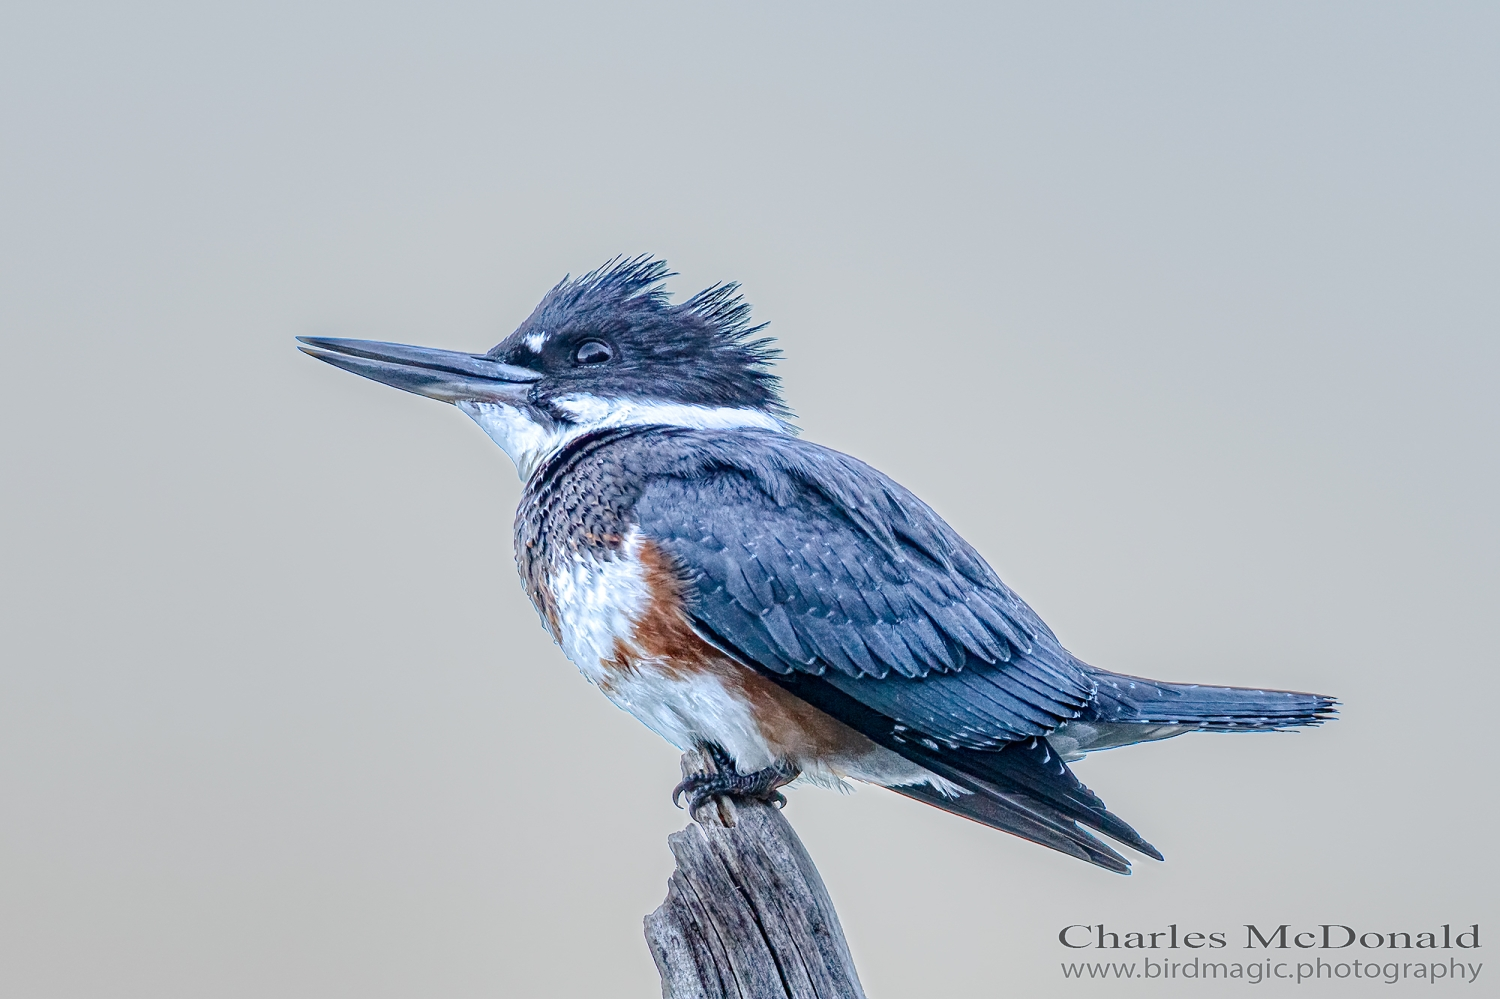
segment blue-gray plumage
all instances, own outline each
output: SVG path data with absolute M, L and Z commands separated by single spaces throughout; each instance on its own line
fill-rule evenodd
M 617 262 L 553 289 L 521 327 L 484 356 L 364 341 L 301 338 L 307 353 L 375 380 L 459 406 L 512 456 L 525 483 L 515 529 L 517 563 L 529 596 L 565 653 L 608 697 L 679 747 L 706 746 L 727 765 L 724 773 L 689 778 L 683 785 L 695 802 L 717 793 L 770 794 L 796 776 L 825 784 L 854 779 L 878 784 L 1102 866 L 1126 873 L 1129 864 L 1087 830 L 1095 830 L 1159 860 L 1160 855 L 1076 779 L 1065 763 L 1091 751 L 1200 731 L 1266 731 L 1318 724 L 1333 716 L 1333 699 L 1304 693 L 1164 683 L 1102 671 L 1078 660 L 966 542 L 912 493 L 861 461 L 793 436 L 769 363 L 775 355 L 731 285 L 716 286 L 676 306 L 660 290 L 666 264 L 643 257 Z

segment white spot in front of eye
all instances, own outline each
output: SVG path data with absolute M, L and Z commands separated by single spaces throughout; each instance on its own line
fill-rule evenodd
M 541 354 L 546 335 L 545 331 L 541 331 L 535 333 L 529 334 L 523 339 L 524 344 L 535 354 Z

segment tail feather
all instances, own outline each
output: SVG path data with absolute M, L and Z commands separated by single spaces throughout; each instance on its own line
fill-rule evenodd
M 824 678 L 805 673 L 767 677 L 877 743 L 969 793 L 952 797 L 926 785 L 892 787 L 899 793 L 1119 873 L 1129 873 L 1129 862 L 1093 834 L 1099 833 L 1154 859 L 1163 859 L 1156 850 L 1079 781 L 1047 738 L 1022 739 L 984 750 L 945 744 L 893 721 Z M 1077 724 L 1078 731 L 1064 740 L 1073 749 L 1090 749 L 1077 740 L 1091 722 L 1114 745 L 1165 737 L 1183 731 L 1271 731 L 1319 724 L 1333 717 L 1338 703 L 1331 697 L 1295 692 L 1167 683 L 1090 669 L 1097 695 L 1079 718 L 1058 728 L 1056 737 Z M 1136 738 L 1122 738 L 1124 732 L 1138 732 Z
M 1289 691 L 1171 683 L 1093 670 L 1098 692 L 1084 720 L 1102 722 L 1177 725 L 1204 731 L 1272 731 L 1319 725 L 1335 717 L 1338 701 L 1328 696 Z

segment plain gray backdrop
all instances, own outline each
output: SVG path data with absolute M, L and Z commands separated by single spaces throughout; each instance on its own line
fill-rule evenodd
M 1493 920 L 1497 580 L 1498 16 L 1493 4 L 297 3 L 9 3 L 0 21 L 0 311 L 4 356 L 4 627 L 0 691 L 0 993 L 24 997 L 655 996 L 639 921 L 664 895 L 677 753 L 591 690 L 541 630 L 514 577 L 509 528 L 519 485 L 506 457 L 456 410 L 352 377 L 296 353 L 294 334 L 357 336 L 483 351 L 514 327 L 553 283 L 621 253 L 657 252 L 681 270 L 674 292 L 737 279 L 787 353 L 780 369 L 805 434 L 887 470 L 950 519 L 1086 661 L 1167 679 L 1314 689 L 1343 699 L 1343 719 L 1310 734 L 1182 739 L 1090 757 L 1077 773 L 1168 856 L 1121 878 L 876 789 L 794 792 L 787 812 L 824 873 L 872 997 L 1060 993 L 1058 929 L 1069 923 L 1242 932 L 1244 922 L 1414 930 Z M 1134 996 L 1128 987 L 1074 985 L 1070 992 Z

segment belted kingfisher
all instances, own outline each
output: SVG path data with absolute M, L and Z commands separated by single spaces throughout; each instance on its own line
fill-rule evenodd
M 870 782 L 1123 874 L 1130 865 L 1090 829 L 1158 860 L 1162 856 L 1077 779 L 1067 765 L 1087 753 L 1199 731 L 1244 733 L 1317 725 L 1334 715 L 1336 700 L 1307 693 L 1170 683 L 1112 673 L 1081 662 L 939 515 L 897 482 L 854 458 L 797 437 L 770 366 L 777 354 L 733 284 L 718 284 L 674 305 L 661 285 L 671 275 L 665 262 L 642 256 L 618 260 L 553 288 L 517 330 L 484 355 L 350 339 L 299 337 L 305 353 L 366 378 L 458 406 L 512 458 L 525 485 L 514 525 L 515 556 L 523 584 L 543 623 L 569 659 L 611 700 L 678 748 L 703 747 L 718 763 L 718 773 L 691 775 L 678 786 L 693 806 L 722 794 L 782 800 L 778 788 L 798 777 L 818 785 Z

